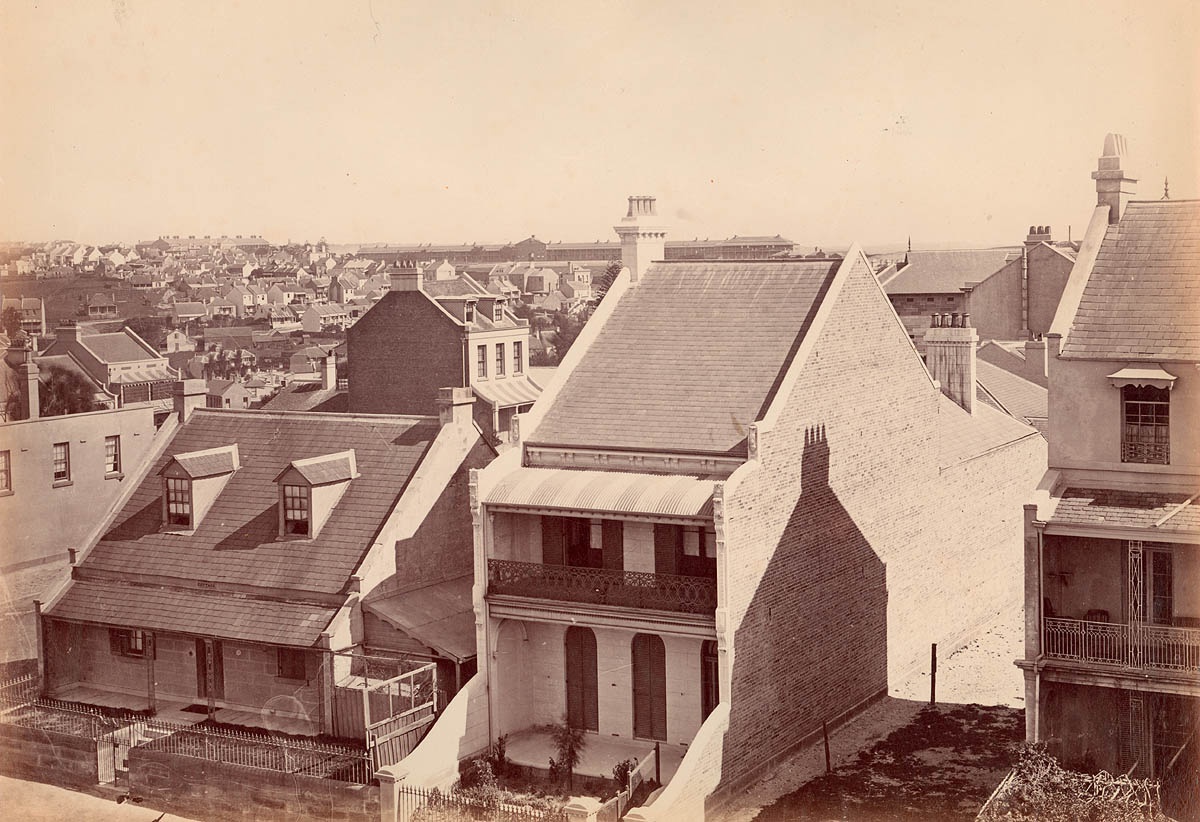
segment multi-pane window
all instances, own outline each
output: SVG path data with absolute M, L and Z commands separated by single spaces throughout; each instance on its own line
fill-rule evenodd
M 1121 461 L 1132 463 L 1169 464 L 1169 389 L 1147 386 L 1129 386 L 1122 387 L 1123 423 Z
M 498 343 L 496 346 L 496 376 L 503 376 L 505 373 L 506 360 L 505 357 L 505 347 L 503 343 Z
M 515 341 L 513 344 L 513 374 L 521 374 L 523 371 L 523 363 L 522 359 L 523 355 L 523 344 L 519 341 Z
M 146 654 L 145 632 L 138 630 L 128 630 L 110 629 L 110 650 L 115 655 L 142 657 Z
M 503 318 L 503 302 L 499 300 L 493 303 L 493 313 L 492 320 L 497 323 L 501 322 Z
M 277 652 L 278 674 L 279 678 L 298 680 L 306 679 L 306 669 L 305 665 L 306 655 L 304 650 L 279 648 Z
M 483 379 L 487 377 L 487 345 L 481 345 L 477 347 L 477 376 Z
M 105 474 L 112 474 L 119 473 L 121 469 L 120 446 L 120 439 L 119 435 L 114 435 L 105 437 Z
M 0 492 L 8 492 L 12 490 L 10 453 L 8 450 L 0 451 Z
M 55 443 L 53 446 L 53 477 L 54 481 L 66 481 L 70 479 L 70 466 L 69 443 Z
M 465 323 L 473 323 L 475 319 L 475 309 L 476 303 L 473 301 L 467 301 L 465 304 Z
M 192 511 L 191 485 L 190 480 L 177 478 L 166 478 L 167 506 L 167 524 L 173 526 L 190 527 Z
M 284 518 L 284 534 L 291 534 L 306 535 L 310 533 L 310 504 L 309 487 L 301 485 L 283 485 Z

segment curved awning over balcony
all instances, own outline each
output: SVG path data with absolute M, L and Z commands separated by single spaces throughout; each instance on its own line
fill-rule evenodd
M 509 408 L 534 403 L 542 391 L 525 376 L 516 376 L 505 379 L 497 379 L 486 382 L 480 381 L 472 382 L 471 389 L 479 396 L 492 405 L 498 408 Z
M 484 501 L 489 507 L 552 510 L 556 511 L 692 519 L 710 519 L 713 514 L 712 499 L 715 481 L 692 476 L 658 475 L 624 472 L 522 467 L 502 478 Z

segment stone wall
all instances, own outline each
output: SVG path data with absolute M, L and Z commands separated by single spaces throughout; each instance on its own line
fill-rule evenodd
M 92 787 L 98 783 L 97 742 L 90 738 L 7 724 L 0 724 L 0 772 L 13 777 L 76 788 Z
M 128 756 L 130 796 L 142 799 L 146 805 L 188 818 L 224 822 L 228 820 L 287 820 L 336 819 L 351 822 L 377 822 L 380 818 L 379 789 L 377 785 L 358 785 L 339 781 L 220 763 L 134 747 Z

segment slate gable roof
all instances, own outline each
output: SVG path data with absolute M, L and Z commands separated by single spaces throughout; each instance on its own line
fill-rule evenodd
M 1063 356 L 1136 361 L 1200 361 L 1200 224 L 1200 200 L 1165 200 L 1129 203 L 1119 223 L 1108 227 L 1063 346 Z
M 747 427 L 762 415 L 840 264 L 840 260 L 774 262 L 686 262 L 653 264 L 641 282 L 628 290 L 564 384 L 555 401 L 531 436 L 530 443 L 745 455 Z
M 957 294 L 968 283 L 981 282 L 1004 266 L 1014 249 L 1007 247 L 985 249 L 961 250 L 912 251 L 906 254 L 907 264 L 883 286 L 888 295 L 906 294 Z
M 339 593 L 361 559 L 437 433 L 438 421 L 425 418 L 214 410 L 198 409 L 180 430 L 117 515 L 110 528 L 80 565 L 81 576 L 93 569 L 136 577 L 141 575 L 329 593 Z M 294 460 L 318 456 L 353 449 L 359 475 L 350 484 L 317 537 L 305 540 L 277 540 L 277 475 Z M 192 535 L 160 533 L 162 484 L 159 473 L 174 455 L 238 443 L 241 468 L 233 474 Z
M 161 354 L 142 345 L 127 332 L 123 331 L 81 336 L 80 342 L 103 362 L 114 363 L 163 358 Z
M 1014 416 L 1029 422 L 1036 420 L 1045 421 L 1048 417 L 1048 389 L 983 360 L 977 360 L 977 385 L 998 403 L 1001 408 Z

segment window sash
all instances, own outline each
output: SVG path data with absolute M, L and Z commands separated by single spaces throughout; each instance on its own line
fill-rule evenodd
M 53 477 L 55 481 L 70 480 L 70 472 L 69 443 L 56 443 L 53 447 L 53 468 L 54 472 Z
M 285 679 L 299 680 L 307 678 L 305 653 L 299 650 L 279 648 L 277 652 L 277 677 Z
M 10 451 L 0 451 L 0 492 L 12 491 L 11 478 Z
M 1125 399 L 1123 403 L 1122 448 L 1122 461 L 1134 463 L 1169 464 L 1170 427 L 1169 422 L 1169 401 L 1140 399 Z
M 310 501 L 309 490 L 306 486 L 286 485 L 283 488 L 284 518 L 284 531 L 288 534 L 308 534 L 310 530 Z
M 477 347 L 477 368 L 479 377 L 484 378 L 487 376 L 487 350 L 486 346 L 482 345 Z
M 502 376 L 505 372 L 505 362 L 506 364 L 504 344 L 499 342 L 496 346 L 496 372 L 497 376 Z
M 167 478 L 167 514 L 168 524 L 179 526 L 191 526 L 192 507 L 190 480 L 172 478 Z
M 118 473 L 120 470 L 120 440 L 119 436 L 108 436 L 105 440 L 105 469 L 106 473 Z
M 523 372 L 522 353 L 523 348 L 522 343 L 518 341 L 513 343 L 513 363 L 512 374 L 520 374 Z

